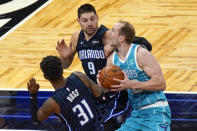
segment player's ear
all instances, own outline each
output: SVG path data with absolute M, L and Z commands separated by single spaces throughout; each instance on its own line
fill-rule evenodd
M 77 17 L 77 22 L 80 23 L 79 17 L 78 19 Z
M 125 40 L 125 36 L 121 35 L 120 35 L 119 39 L 120 41 L 124 41 Z

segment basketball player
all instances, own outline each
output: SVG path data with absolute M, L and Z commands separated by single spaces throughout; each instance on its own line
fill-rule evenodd
M 120 85 L 111 85 L 111 91 L 116 91 L 127 90 L 128 94 L 129 101 L 133 109 L 130 117 L 126 119 L 126 122 L 116 131 L 170 131 L 171 115 L 170 108 L 164 93 L 163 94 L 163 90 L 165 90 L 166 86 L 165 80 L 160 67 L 157 61 L 153 55 L 148 51 L 140 46 L 132 43 L 135 35 L 135 31 L 133 26 L 129 23 L 124 21 L 120 21 L 113 26 L 112 31 L 112 46 L 117 49 L 117 50 L 112 53 L 108 58 L 107 65 L 115 65 L 120 67 L 125 73 L 125 79 L 121 80 L 115 79 L 120 82 Z
M 98 17 L 95 8 L 89 4 L 85 4 L 78 8 L 78 22 L 81 26 L 81 30 L 74 33 L 71 38 L 70 44 L 68 47 L 63 40 L 58 43 L 56 48 L 60 55 L 62 59 L 64 68 L 66 68 L 70 66 L 77 51 L 79 59 L 82 61 L 82 66 L 87 76 L 95 82 L 96 82 L 96 76 L 99 70 L 106 66 L 106 59 L 113 50 L 113 47 L 110 46 L 111 42 L 111 30 L 102 25 L 98 28 Z M 122 91 L 119 93 L 114 94 L 112 92 L 105 94 L 105 101 L 99 102 L 102 104 L 97 103 L 99 110 L 102 110 L 104 125 L 107 131 L 112 131 L 120 127 L 123 118 L 120 114 L 126 115 L 131 110 L 128 110 L 129 103 L 127 97 L 127 91 Z M 152 47 L 150 43 L 145 39 L 141 37 L 135 37 L 134 42 L 140 44 L 144 46 L 151 51 Z M 69 62 L 65 62 L 66 59 Z M 127 113 L 124 111 L 128 111 Z
M 39 85 L 33 77 L 27 84 L 30 95 L 31 110 L 32 120 L 37 123 L 46 119 L 52 114 L 56 114 L 62 121 L 65 126 L 70 130 L 77 131 L 102 131 L 104 126 L 101 126 L 99 120 L 98 113 L 96 109 L 94 99 L 93 101 L 92 95 L 96 98 L 101 96 L 103 90 L 91 80 L 84 74 L 79 72 L 73 72 L 70 76 L 65 79 L 63 76 L 63 70 L 61 61 L 58 57 L 54 56 L 48 56 L 44 58 L 40 64 L 40 67 L 42 71 L 45 78 L 51 83 L 55 90 L 54 94 L 44 102 L 44 103 L 38 110 L 37 101 L 37 93 L 39 89 Z M 91 89 L 91 94 L 90 92 Z

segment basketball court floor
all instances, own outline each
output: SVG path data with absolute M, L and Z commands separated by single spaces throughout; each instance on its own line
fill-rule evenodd
M 151 43 L 153 47 L 152 53 L 158 60 L 163 72 L 167 84 L 167 88 L 165 92 L 169 102 L 172 112 L 172 120 L 171 131 L 197 131 L 197 36 L 197 0 L 108 0 L 102 1 L 98 0 L 0 0 L 0 130 L 42 130 L 61 131 L 66 129 L 62 128 L 60 120 L 56 116 L 52 116 L 41 124 L 37 126 L 31 122 L 29 111 L 29 95 L 26 88 L 26 84 L 29 79 L 33 77 L 37 80 L 40 85 L 39 100 L 39 106 L 51 95 L 54 90 L 49 82 L 45 81 L 39 68 L 39 64 L 42 58 L 48 55 L 58 55 L 55 48 L 58 40 L 64 39 L 68 43 L 73 32 L 80 29 L 77 19 L 77 9 L 81 4 L 88 3 L 94 5 L 99 16 L 99 24 L 103 24 L 110 29 L 118 20 L 126 20 L 133 24 L 136 30 L 137 36 L 142 36 L 148 39 Z M 76 55 L 70 68 L 64 71 L 64 76 L 68 77 L 72 71 L 82 71 L 81 63 Z

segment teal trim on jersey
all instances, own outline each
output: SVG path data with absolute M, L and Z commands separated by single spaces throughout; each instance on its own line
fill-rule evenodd
M 131 44 L 130 48 L 124 60 L 121 60 L 116 52 L 114 52 L 113 57 L 113 64 L 120 67 L 127 75 L 129 79 L 141 81 L 141 82 L 150 80 L 150 78 L 143 70 L 139 68 L 137 63 L 136 56 L 137 49 L 139 46 L 140 45 L 132 44 Z M 155 92 L 150 91 L 134 90 L 128 89 L 128 94 L 129 100 L 131 104 L 133 109 L 138 109 L 143 106 L 155 103 L 157 101 L 167 101 L 167 100 L 163 92 L 164 91 L 153 91 Z

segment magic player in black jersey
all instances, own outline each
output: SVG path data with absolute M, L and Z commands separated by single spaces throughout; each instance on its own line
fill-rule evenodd
M 65 79 L 63 76 L 63 70 L 61 61 L 58 57 L 54 56 L 48 56 L 44 58 L 40 64 L 40 66 L 45 78 L 51 83 L 55 90 L 54 94 L 44 102 L 44 103 L 38 110 L 37 101 L 37 93 L 39 88 L 39 84 L 37 84 L 35 79 L 33 78 L 27 83 L 28 89 L 31 97 L 30 101 L 31 105 L 31 110 L 32 120 L 35 122 L 39 122 L 49 117 L 50 115 L 55 113 L 62 121 L 69 131 L 102 131 L 104 126 L 100 125 L 98 112 L 96 109 L 95 102 L 92 97 L 99 97 L 105 89 L 101 88 L 84 74 L 80 72 L 73 72 L 70 76 Z
M 73 33 L 69 46 L 65 44 L 64 40 L 58 41 L 56 49 L 59 53 L 62 60 L 63 66 L 65 68 L 69 67 L 73 60 L 77 51 L 78 56 L 82 63 L 83 68 L 87 76 L 95 82 L 96 82 L 96 77 L 99 70 L 106 66 L 106 59 L 109 55 L 109 54 L 115 49 L 111 47 L 111 30 L 102 25 L 98 28 L 98 17 L 95 9 L 92 5 L 88 4 L 84 4 L 78 8 L 78 22 L 81 27 L 81 31 L 76 31 L 78 32 Z M 103 120 L 106 131 L 112 131 L 120 127 L 122 120 L 120 115 L 127 115 L 126 111 L 130 111 L 129 110 L 127 91 L 122 91 L 114 95 L 112 92 L 105 94 L 105 100 L 97 104 L 99 109 L 100 109 L 103 116 Z M 146 39 L 142 37 L 135 37 L 133 43 L 139 44 L 151 51 L 152 47 L 150 43 Z

